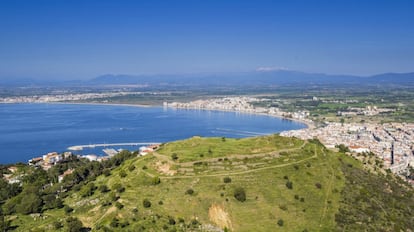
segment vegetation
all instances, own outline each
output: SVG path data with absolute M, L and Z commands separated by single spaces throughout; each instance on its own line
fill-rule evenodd
M 108 163 L 97 163 L 80 160 L 76 161 L 75 176 L 67 176 L 63 182 L 48 186 L 50 173 L 22 165 L 22 170 L 33 175 L 24 179 L 21 187 L 1 182 L 0 194 L 5 194 L 0 213 L 1 226 L 19 231 L 43 230 L 80 231 L 90 228 L 94 231 L 204 231 L 207 225 L 227 231 L 276 231 L 282 229 L 288 231 L 379 231 L 403 231 L 413 227 L 412 214 L 414 193 L 412 188 L 389 173 L 375 172 L 365 169 L 361 162 L 340 152 L 336 153 L 325 148 L 316 140 L 305 141 L 274 135 L 247 139 L 215 138 L 198 138 L 164 144 L 160 150 L 139 158 L 132 153 L 124 153 L 124 158 Z M 179 159 L 172 159 L 173 152 L 179 154 Z M 121 177 L 121 172 L 126 172 L 127 176 Z M 202 150 L 205 157 L 199 157 Z M 94 166 L 103 168 L 100 172 Z M 107 174 L 102 170 L 110 170 Z
M 235 188 L 234 192 L 234 196 L 238 201 L 242 202 L 246 201 L 246 193 L 244 189 L 245 188 L 240 187 L 236 187 L 238 188 Z

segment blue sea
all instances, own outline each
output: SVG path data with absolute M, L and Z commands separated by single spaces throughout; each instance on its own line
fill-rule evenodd
M 89 144 L 116 143 L 163 142 L 183 139 L 195 136 L 209 136 L 238 138 L 263 135 L 280 132 L 286 130 L 306 128 L 305 124 L 267 116 L 229 112 L 175 109 L 159 107 L 144 107 L 109 105 L 65 104 L 0 104 L 0 164 L 20 162 L 26 162 L 31 158 L 40 156 L 49 152 L 64 152 L 71 146 Z M 78 154 L 91 154 L 104 155 L 103 147 L 92 149 L 86 149 L 74 152 Z M 126 146 L 113 148 L 117 149 L 137 150 L 138 147 Z

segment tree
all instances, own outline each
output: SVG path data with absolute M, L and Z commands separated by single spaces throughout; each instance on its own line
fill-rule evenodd
M 350 152 L 349 148 L 343 144 L 338 145 L 336 146 L 339 150 L 339 152 L 343 153 Z
M 66 219 L 66 223 L 68 228 L 68 232 L 78 232 L 82 230 L 83 229 L 83 225 L 81 221 L 78 218 L 74 217 L 69 217 Z
M 84 197 L 92 196 L 93 195 L 96 188 L 94 184 L 94 183 L 90 182 L 92 183 L 88 183 L 86 186 L 85 185 L 82 189 L 80 193 L 81 196 Z
M 279 219 L 277 223 L 281 228 L 284 224 L 284 223 L 283 219 Z
M 17 213 L 25 214 L 36 213 L 40 212 L 42 204 L 42 199 L 37 195 L 33 193 L 32 193 L 23 197 L 21 202 L 17 205 L 16 210 Z
M 246 200 L 246 193 L 244 189 L 245 188 L 239 187 L 237 187 L 234 191 L 234 196 L 238 201 L 243 202 Z
M 224 183 L 231 183 L 231 181 L 232 181 L 230 177 L 224 177 L 223 180 Z
M 10 222 L 6 220 L 1 209 L 1 206 L 0 209 L 0 232 L 4 232 L 7 231 L 9 226 Z

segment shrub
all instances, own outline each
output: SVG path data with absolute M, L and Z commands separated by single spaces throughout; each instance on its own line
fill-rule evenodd
M 230 177 L 224 177 L 223 182 L 226 183 L 231 183 L 231 181 L 232 181 Z
M 175 161 L 179 158 L 177 154 L 175 153 L 174 152 L 171 156 L 171 158 Z
M 113 191 L 110 195 L 110 199 L 113 201 L 117 201 L 120 197 L 114 192 Z
M 151 207 L 151 203 L 148 199 L 144 199 L 143 202 L 143 207 L 146 208 L 150 208 Z
M 319 183 L 317 183 L 315 184 L 316 188 L 321 189 L 322 187 L 323 186 Z
M 286 184 L 286 186 L 288 189 L 292 189 L 293 187 L 293 183 L 291 181 L 287 181 Z
M 277 223 L 281 228 L 284 224 L 284 223 L 283 219 L 279 219 Z
M 110 221 L 110 226 L 115 228 L 119 226 L 119 220 L 117 218 L 113 218 L 111 222 Z
M 72 212 L 73 210 L 73 208 L 69 207 L 71 206 L 65 205 L 64 208 L 65 213 L 67 213 L 67 214 Z
M 117 183 L 115 183 L 112 187 L 116 192 L 121 193 L 125 191 L 125 188 L 121 185 L 123 184 Z
M 58 221 L 54 221 L 53 223 L 53 227 L 56 231 L 57 230 L 63 227 L 62 223 Z
M 120 177 L 123 178 L 127 176 L 127 173 L 123 170 L 122 169 L 119 173 Z
M 110 191 L 108 187 L 105 185 L 100 185 L 102 186 L 98 186 L 100 187 L 98 188 L 100 192 L 105 193 Z
M 132 172 L 134 170 L 135 170 L 136 167 L 134 165 L 130 165 L 128 168 L 128 170 Z
M 148 169 L 149 168 L 145 165 L 141 168 L 144 170 Z
M 152 181 L 152 185 L 157 185 L 161 183 L 161 181 L 159 177 L 158 176 L 154 176 L 156 177 L 153 177 Z
M 75 217 L 70 217 L 66 219 L 66 221 L 68 229 L 69 232 L 78 232 L 82 230 L 83 229 L 83 225 L 81 221 Z
M 168 223 L 171 225 L 175 225 L 176 223 L 175 219 L 171 217 L 170 216 L 168 220 L 170 221 Z
M 159 205 L 163 205 L 163 201 L 160 200 L 158 203 Z
M 186 194 L 191 195 L 195 194 L 194 193 L 194 190 L 190 188 L 191 189 L 187 189 L 186 192 Z
M 109 175 L 110 177 L 110 170 L 108 169 L 104 169 L 103 172 L 104 176 L 108 177 Z
M 237 187 L 234 191 L 234 196 L 238 201 L 243 202 L 246 200 L 246 194 L 244 188 L 240 187 Z
M 116 208 L 121 209 L 125 206 L 119 202 L 116 202 L 115 204 Z

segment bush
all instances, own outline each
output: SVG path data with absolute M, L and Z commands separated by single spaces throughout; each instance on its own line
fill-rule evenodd
M 191 189 L 187 189 L 186 192 L 186 194 L 191 195 L 195 194 L 194 193 L 194 190 L 190 188 Z
M 102 186 L 98 186 L 100 187 L 98 188 L 101 193 L 105 193 L 110 191 L 108 187 L 105 185 L 100 185 Z
M 240 187 L 237 187 L 234 191 L 234 196 L 238 201 L 242 202 L 246 201 L 246 194 L 244 188 Z
M 125 206 L 119 202 L 116 202 L 115 204 L 116 208 L 121 209 Z
M 287 211 L 288 209 L 286 205 L 280 205 L 279 208 L 284 211 Z
M 151 203 L 148 199 L 144 199 L 143 202 L 143 207 L 146 208 L 150 208 L 151 207 Z
M 69 232 L 78 232 L 82 230 L 83 229 L 83 225 L 81 221 L 78 218 L 74 217 L 70 217 L 66 219 L 66 221 L 68 229 Z
M 158 176 L 154 176 L 156 177 L 153 177 L 152 181 L 152 185 L 157 185 L 161 183 L 161 181 L 159 177 Z
M 119 173 L 120 177 L 123 178 L 127 176 L 127 173 L 123 170 L 122 169 Z
M 109 175 L 110 177 L 110 170 L 108 169 L 104 169 L 103 172 L 104 176 L 108 177 Z
M 279 219 L 277 223 L 281 228 L 284 224 L 284 221 L 281 219 Z
M 323 186 L 319 183 L 317 183 L 315 184 L 316 188 L 321 189 L 322 187 Z
M 293 187 L 293 183 L 291 181 L 287 181 L 286 184 L 286 186 L 288 189 L 292 189 Z
M 116 183 L 112 186 L 113 190 L 114 190 L 119 193 L 121 193 L 125 191 L 125 189 L 120 183 Z
M 171 217 L 170 216 L 168 220 L 170 221 L 168 223 L 171 225 L 175 225 L 176 223 L 175 219 Z
M 134 169 L 135 170 L 136 167 L 134 165 L 130 165 L 128 168 L 128 169 L 131 173 Z
M 174 152 L 171 156 L 171 157 L 175 162 L 178 158 L 178 155 L 175 153 Z
M 117 201 L 120 197 L 114 192 L 113 191 L 110 195 L 110 199 L 113 201 Z
M 69 207 L 71 206 L 65 205 L 64 208 L 65 213 L 67 213 L 67 214 L 72 212 L 73 210 L 73 208 Z
M 63 227 L 62 223 L 58 221 L 54 221 L 53 224 L 52 223 L 54 229 L 57 230 Z
M 230 177 L 224 177 L 223 182 L 226 183 L 231 183 L 231 181 L 232 181 Z

